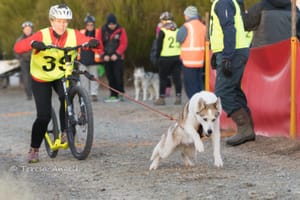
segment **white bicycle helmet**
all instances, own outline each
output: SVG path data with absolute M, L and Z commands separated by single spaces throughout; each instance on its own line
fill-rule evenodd
M 72 18 L 72 12 L 70 8 L 66 5 L 65 4 L 61 4 L 59 5 L 55 5 L 50 8 L 49 13 L 49 18 L 52 19 L 66 19 L 71 20 Z

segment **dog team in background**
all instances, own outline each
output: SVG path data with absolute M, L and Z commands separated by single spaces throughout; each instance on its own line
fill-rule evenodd
M 146 72 L 143 67 L 136 67 L 133 71 L 135 92 L 135 100 L 139 100 L 142 92 L 142 101 L 152 100 L 156 106 L 166 105 L 167 89 L 174 86 L 175 105 L 182 105 L 182 84 L 189 100 L 184 107 L 179 121 L 170 126 L 166 134 L 162 135 L 161 139 L 154 149 L 151 158 L 150 170 L 157 168 L 160 160 L 167 157 L 176 150 L 180 150 L 185 166 L 193 166 L 196 159 L 196 152 L 204 152 L 204 147 L 200 138 L 204 135 L 212 137 L 214 165 L 218 167 L 223 166 L 220 150 L 220 116 L 223 108 L 227 116 L 233 119 L 237 126 L 237 134 L 226 139 L 226 144 L 233 146 L 242 144 L 246 142 L 255 140 L 254 124 L 246 96 L 241 87 L 241 81 L 249 54 L 249 43 L 244 29 L 243 12 L 239 0 L 212 0 L 210 23 L 209 26 L 202 23 L 200 14 L 195 6 L 187 6 L 183 13 L 185 22 L 179 29 L 174 21 L 173 15 L 169 12 L 163 12 L 159 18 L 159 23 L 156 29 L 156 36 L 152 46 L 150 57 L 152 64 L 158 68 L 158 73 Z M 103 65 L 110 88 L 110 96 L 105 99 L 106 103 L 122 101 L 123 97 L 115 90 L 124 93 L 123 77 L 124 73 L 124 57 L 128 42 L 125 28 L 118 24 L 115 14 L 109 14 L 105 24 L 100 28 L 95 28 L 95 18 L 88 14 L 84 20 L 86 27 L 80 31 L 87 38 L 95 38 L 100 48 L 94 50 L 80 49 L 77 59 L 82 62 L 93 75 L 98 79 L 99 67 Z M 212 53 L 211 60 L 212 68 L 216 70 L 216 76 L 215 93 L 204 91 L 204 79 L 205 41 L 206 29 L 208 29 Z M 88 91 L 93 101 L 98 101 L 98 83 L 83 82 L 85 87 Z M 23 22 L 22 29 L 33 27 L 31 22 Z M 70 9 L 65 5 L 57 5 L 57 9 Z M 27 90 L 27 99 L 31 99 L 31 91 Z M 67 14 L 72 15 L 69 11 Z
M 159 75 L 156 73 L 150 72 L 146 72 L 144 68 L 145 67 L 135 67 L 134 72 L 134 80 L 135 96 L 135 100 L 139 100 L 141 93 L 142 90 L 143 97 L 143 101 L 150 100 L 157 100 L 159 97 Z M 148 94 L 150 95 L 148 98 Z

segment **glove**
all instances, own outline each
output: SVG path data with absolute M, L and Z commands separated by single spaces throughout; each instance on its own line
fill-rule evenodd
M 215 70 L 217 66 L 216 60 L 216 56 L 214 53 L 211 58 L 211 66 L 213 70 Z
M 232 76 L 231 61 L 229 60 L 223 60 L 222 63 L 222 71 L 225 77 L 230 77 Z
M 34 41 L 31 43 L 31 47 L 39 51 L 47 50 L 46 49 L 46 45 L 42 42 L 38 41 Z
M 87 46 L 90 48 L 95 48 L 99 46 L 99 41 L 95 39 L 91 39 L 88 43 Z

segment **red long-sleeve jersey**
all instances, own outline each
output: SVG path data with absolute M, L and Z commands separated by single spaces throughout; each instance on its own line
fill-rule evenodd
M 43 41 L 42 31 L 39 31 L 27 38 L 19 41 L 15 43 L 14 47 L 14 51 L 17 53 L 23 53 L 32 50 L 31 43 L 34 41 Z M 51 27 L 49 28 L 52 42 L 52 44 L 60 47 L 64 47 L 67 37 L 67 30 L 63 35 L 59 36 L 55 33 Z M 84 35 L 77 30 L 75 30 L 76 38 L 77 45 L 79 45 L 89 41 L 92 38 Z M 101 53 L 102 46 L 101 43 L 97 49 L 95 49 L 95 50 Z

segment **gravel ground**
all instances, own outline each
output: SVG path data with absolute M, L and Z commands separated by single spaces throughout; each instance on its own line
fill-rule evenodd
M 27 101 L 22 90 L 17 87 L 0 90 L 0 125 L 1 129 L 0 150 L 0 193 L 1 199 L 21 199 L 25 200 L 40 199 L 66 199 L 143 200 L 164 200 L 171 199 L 180 200 L 219 199 L 223 200 L 242 199 L 276 199 L 293 200 L 300 199 L 300 142 L 284 138 L 270 138 L 258 136 L 256 141 L 235 147 L 229 147 L 224 144 L 224 137 L 222 137 L 221 151 L 224 164 L 224 168 L 217 168 L 213 166 L 211 143 L 209 139 L 204 139 L 205 152 L 198 154 L 198 162 L 196 166 L 191 168 L 183 167 L 179 154 L 175 154 L 163 161 L 156 171 L 149 171 L 149 159 L 153 149 L 161 136 L 173 122 L 158 114 L 128 100 L 119 103 L 107 104 L 100 101 L 93 103 L 95 130 L 94 144 L 91 153 L 85 161 L 77 161 L 68 150 L 61 150 L 55 159 L 48 158 L 43 144 L 40 155 L 42 162 L 35 164 L 28 164 L 26 160 L 29 146 L 31 126 L 35 116 L 35 109 L 33 101 Z M 164 113 L 177 117 L 182 106 L 173 106 L 174 98 L 167 98 L 167 105 L 159 108 Z M 101 101 L 108 93 L 101 87 L 100 92 Z M 126 93 L 133 96 L 133 88 L 128 88 Z

